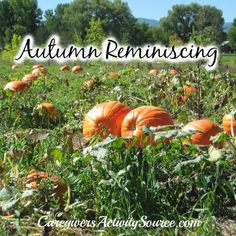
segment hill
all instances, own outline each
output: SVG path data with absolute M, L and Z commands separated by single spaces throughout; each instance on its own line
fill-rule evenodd
M 138 22 L 143 23 L 147 23 L 149 26 L 154 27 L 159 26 L 160 22 L 158 20 L 145 18 L 137 18 Z M 228 32 L 232 25 L 232 22 L 226 22 L 224 26 L 225 33 L 226 32 Z

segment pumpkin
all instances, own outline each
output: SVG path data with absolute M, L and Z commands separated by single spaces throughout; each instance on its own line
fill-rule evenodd
M 45 67 L 41 64 L 35 64 L 37 65 L 33 65 L 32 68 L 33 70 L 36 69 Z
M 217 81 L 221 79 L 222 78 L 218 75 L 217 74 L 214 78 L 213 76 L 213 80 Z
M 127 114 L 123 120 L 121 127 L 121 135 L 124 137 L 136 137 L 137 139 L 136 145 L 139 146 L 150 144 L 154 145 L 157 143 L 155 142 L 154 141 L 154 136 L 151 135 L 147 137 L 143 132 L 143 126 L 149 126 L 155 127 L 169 125 L 173 125 L 174 123 L 169 113 L 167 112 L 163 109 L 158 107 L 150 106 L 141 106 L 131 111 Z
M 38 189 L 41 181 L 49 179 L 55 187 L 52 192 L 56 194 L 56 196 L 61 197 L 63 197 L 63 194 L 67 191 L 67 187 L 66 186 L 63 182 L 59 180 L 58 176 L 54 175 L 49 176 L 48 172 L 36 171 L 34 170 L 28 174 L 26 178 L 25 184 L 26 188 L 34 189 Z
M 86 87 L 90 88 L 94 85 L 95 81 L 91 79 L 87 80 L 85 82 Z
M 69 67 L 66 65 L 65 65 L 61 67 L 60 70 L 61 71 L 67 71 L 65 70 L 69 71 Z
M 45 76 L 47 74 L 47 70 L 45 68 L 41 67 L 35 69 L 33 69 L 32 74 L 35 74 L 37 76 Z
M 37 75 L 33 74 L 26 74 L 23 78 L 22 80 L 27 82 L 31 82 L 37 79 Z
M 184 103 L 191 95 L 192 94 L 199 94 L 199 92 L 198 88 L 188 85 L 183 85 L 184 96 L 183 94 L 181 97 L 181 99 Z
M 45 113 L 46 117 L 49 118 L 54 119 L 54 120 L 59 118 L 59 114 L 54 105 L 51 103 L 44 102 L 44 103 L 39 104 L 37 108 L 40 109 L 42 109 Z
M 110 134 L 114 135 L 115 136 L 120 136 L 121 134 L 121 125 L 122 121 L 125 116 L 130 110 L 128 107 L 119 102 L 115 101 L 110 101 L 112 102 L 106 102 L 99 104 L 90 110 L 85 117 L 83 125 L 83 135 L 85 139 L 88 139 L 95 135 L 99 134 L 101 138 L 105 138 Z
M 18 65 L 15 65 L 15 64 L 11 66 L 11 69 L 14 70 L 18 68 Z
M 221 129 L 214 123 L 211 120 L 207 119 L 204 119 L 200 120 L 196 120 L 189 123 L 182 128 L 182 131 L 186 132 L 191 131 L 197 131 L 197 130 L 201 131 L 201 133 L 197 133 L 192 135 L 191 138 L 191 142 L 194 144 L 207 146 L 212 144 L 212 141 L 210 140 L 211 136 L 215 136 L 217 133 L 221 131 Z
M 108 73 L 108 76 L 111 78 L 119 78 L 119 74 L 116 72 L 112 71 Z
M 76 73 L 83 70 L 83 68 L 79 65 L 77 65 L 73 67 L 71 71 L 73 72 L 71 73 Z
M 231 112 L 233 113 L 226 114 L 224 115 L 222 120 L 222 124 L 224 131 L 230 135 L 235 136 L 236 136 L 236 123 L 235 112 Z
M 178 74 L 178 71 L 174 68 L 172 68 L 166 73 L 170 76 L 172 76 Z
M 156 76 L 158 74 L 158 70 L 156 69 L 151 69 L 149 72 L 150 75 Z
M 19 92 L 23 91 L 28 88 L 28 86 L 27 82 L 20 80 L 15 80 L 17 81 L 12 81 L 6 84 L 4 88 L 4 90 L 8 90 L 8 89 L 14 92 Z

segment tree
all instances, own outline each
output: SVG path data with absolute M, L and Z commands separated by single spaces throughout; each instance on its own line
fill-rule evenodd
M 159 27 L 153 27 L 149 29 L 149 31 L 152 35 L 152 38 L 153 42 L 151 43 L 157 43 L 167 45 L 169 41 L 169 35 L 166 31 L 165 32 L 163 28 L 158 26 Z
M 61 4 L 60 10 L 57 5 L 55 12 L 51 11 L 45 12 L 45 20 L 44 24 L 50 34 L 54 33 L 58 33 L 61 37 L 62 41 L 67 43 L 73 43 L 79 34 L 83 42 L 85 40 L 87 33 L 86 29 L 90 28 L 90 22 L 93 17 L 96 22 L 100 18 L 102 28 L 105 36 L 113 36 L 120 40 L 121 40 L 128 35 L 131 28 L 136 23 L 136 19 L 132 15 L 127 3 L 125 3 L 120 0 L 108 1 L 110 0 L 75 0 L 69 4 Z
M 232 26 L 229 31 L 228 34 L 228 38 L 231 50 L 232 49 L 235 53 L 236 49 L 236 17 L 233 22 Z
M 46 10 L 44 15 L 45 19 L 44 25 L 45 25 L 46 32 L 47 38 L 51 35 L 53 34 L 57 34 L 60 35 L 61 39 L 61 43 L 64 45 L 70 43 L 72 43 L 74 34 L 72 25 L 69 25 L 65 16 L 65 13 L 67 9 L 69 6 L 69 4 L 58 4 L 55 10 Z
M 0 29 L 0 33 L 3 39 L 1 44 L 10 43 L 11 40 L 13 36 L 13 34 L 17 34 L 18 35 L 23 36 L 26 34 L 33 34 L 36 32 L 38 25 L 40 22 L 42 13 L 37 4 L 37 0 L 4 0 L 0 1 L 0 22 L 1 26 Z
M 130 30 L 127 36 L 126 42 L 125 41 L 123 38 L 123 42 L 126 43 L 128 43 L 134 46 L 141 46 L 145 44 L 152 43 L 153 43 L 153 35 L 151 30 L 150 32 L 150 27 L 145 23 L 138 23 L 138 22 L 134 24 L 132 25 L 134 26 L 130 27 Z
M 103 41 L 105 36 L 103 30 L 100 18 L 97 20 L 96 21 L 93 17 L 92 20 L 90 22 L 90 27 L 86 29 L 87 33 L 86 38 L 86 43 L 91 44 L 95 46 L 100 47 Z
M 22 37 L 20 35 L 14 34 L 13 33 L 12 39 L 10 43 L 5 44 L 4 49 L 5 49 L 2 54 L 1 57 L 1 59 L 5 60 L 12 61 L 14 57 L 18 51 L 20 46 L 21 40 L 22 42 Z
M 180 38 L 184 43 L 188 42 L 192 36 L 193 32 L 198 35 L 202 35 L 204 37 L 209 39 L 209 41 L 219 43 L 223 41 L 225 36 L 223 29 L 224 24 L 224 20 L 222 16 L 222 11 L 212 6 L 202 6 L 196 3 L 191 4 L 187 5 L 182 4 L 173 6 L 169 12 L 167 17 L 161 19 L 160 24 L 163 29 L 171 35 L 177 34 L 175 35 Z

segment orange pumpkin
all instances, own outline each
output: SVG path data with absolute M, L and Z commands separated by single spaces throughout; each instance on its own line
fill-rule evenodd
M 61 67 L 60 70 L 61 71 L 67 71 L 65 70 L 69 71 L 69 67 L 66 65 L 65 65 Z
M 175 68 L 171 68 L 168 72 L 168 75 L 172 76 L 178 74 L 178 72 Z
M 32 74 L 36 75 L 37 76 L 45 76 L 47 74 L 47 70 L 45 68 L 41 67 L 35 69 L 33 69 Z
M 35 64 L 37 65 L 33 65 L 32 68 L 33 70 L 36 69 L 45 67 L 41 64 Z
M 207 146 L 212 144 L 212 142 L 210 139 L 211 137 L 216 135 L 217 133 L 221 131 L 221 129 L 214 123 L 211 120 L 207 119 L 204 119 L 200 120 L 196 120 L 189 123 L 182 128 L 182 131 L 188 132 L 189 131 L 197 131 L 197 130 L 201 131 L 201 133 L 197 133 L 192 135 L 191 138 L 192 143 L 195 144 L 199 145 L 203 145 Z
M 44 180 L 50 179 L 50 180 L 54 186 L 55 187 L 52 192 L 55 193 L 57 194 L 55 195 L 62 197 L 62 196 L 67 190 L 67 188 L 65 184 L 61 181 L 60 182 L 58 176 L 54 175 L 50 176 L 48 173 L 48 172 L 37 171 L 33 170 L 32 172 L 27 175 L 25 183 L 26 188 L 34 189 L 38 189 L 41 181 Z
M 119 78 L 119 74 L 116 72 L 112 71 L 108 73 L 108 76 L 111 78 Z
M 8 89 L 14 92 L 19 92 L 23 91 L 28 88 L 28 86 L 27 82 L 20 80 L 16 80 L 18 81 L 12 81 L 6 84 L 4 88 L 4 90 L 8 90 Z
M 12 70 L 14 70 L 18 68 L 18 65 L 15 65 L 15 64 L 11 66 Z
M 77 65 L 73 67 L 71 71 L 73 72 L 71 73 L 76 73 L 81 71 L 84 69 L 79 65 Z
M 95 135 L 99 134 L 103 139 L 105 138 L 110 134 L 114 135 L 115 136 L 120 136 L 121 134 L 121 125 L 122 121 L 125 116 L 130 110 L 128 107 L 119 102 L 115 101 L 110 101 L 112 102 L 105 102 L 98 105 L 89 111 L 85 117 L 83 125 L 83 136 L 87 139 Z
M 169 125 L 173 125 L 174 123 L 169 113 L 164 110 L 164 109 L 152 106 L 141 106 L 131 111 L 127 114 L 123 120 L 121 128 L 121 133 L 123 137 L 136 137 L 137 139 L 136 145 L 139 146 L 150 144 L 154 145 L 157 143 L 155 142 L 154 141 L 154 136 L 151 135 L 147 137 L 143 132 L 143 126 L 149 126 L 155 127 Z
M 59 115 L 59 114 L 54 105 L 51 103 L 43 102 L 45 103 L 42 103 L 38 105 L 38 109 L 43 109 L 45 113 L 45 115 L 49 118 L 54 119 L 58 119 Z
M 192 94 L 199 94 L 199 92 L 198 88 L 191 86 L 187 85 L 183 85 L 184 96 L 183 94 L 181 97 L 181 99 L 184 103 L 191 95 Z
M 222 125 L 225 132 L 229 134 L 229 135 L 236 136 L 236 124 L 235 113 L 228 113 L 230 114 L 225 114 L 223 117 L 222 121 Z
M 217 81 L 221 79 L 222 78 L 218 75 L 217 75 L 213 77 L 213 80 Z
M 91 79 L 87 80 L 85 82 L 86 87 L 90 88 L 94 85 L 95 81 Z
M 158 74 L 158 70 L 156 69 L 151 69 L 149 72 L 150 75 L 156 76 Z
M 22 80 L 27 82 L 31 82 L 37 79 L 37 75 L 33 74 L 26 74 L 23 78 Z

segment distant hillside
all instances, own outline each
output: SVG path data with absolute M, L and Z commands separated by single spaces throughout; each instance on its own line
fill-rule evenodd
M 232 25 L 232 22 L 226 22 L 224 26 L 225 33 L 226 32 L 228 32 Z
M 138 22 L 141 23 L 146 23 L 150 26 L 152 27 L 159 26 L 159 21 L 153 19 L 143 18 L 137 18 Z
M 159 24 L 160 22 L 156 20 L 152 19 L 144 18 L 137 18 L 138 22 L 142 23 L 146 23 L 150 26 L 152 27 L 159 26 Z M 230 22 L 226 22 L 224 26 L 225 33 L 226 32 L 228 32 L 232 25 L 232 23 Z

